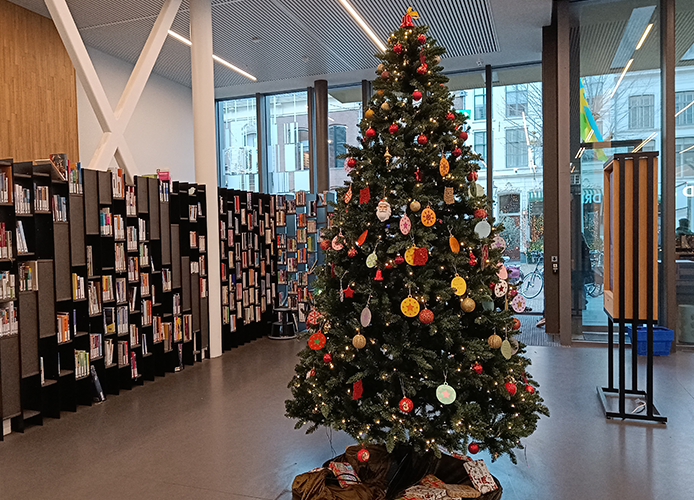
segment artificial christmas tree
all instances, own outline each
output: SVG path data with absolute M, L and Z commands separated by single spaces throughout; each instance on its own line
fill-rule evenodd
M 315 308 L 320 315 L 307 334 L 309 346 L 303 350 L 290 386 L 294 398 L 286 402 L 287 415 L 298 420 L 297 427 L 308 425 L 308 433 L 323 425 L 349 433 L 362 445 L 383 444 L 389 453 L 398 445 L 409 445 L 416 453 L 432 452 L 440 457 L 440 447 L 453 452 L 486 450 L 495 458 L 507 452 L 515 462 L 513 449 L 521 446 L 520 439 L 532 433 L 541 414 L 549 415 L 526 369 L 530 363 L 514 336 L 519 333 L 508 304 L 515 288 L 507 285 L 501 261 L 503 242 L 488 217 L 489 201 L 477 181 L 478 157 L 466 145 L 465 117 L 455 111 L 439 61 L 445 50 L 427 35 L 428 26 L 414 26 L 408 15 L 400 28 L 389 37 L 387 53 L 381 54 L 374 94 L 361 122 L 361 147 L 348 147 L 351 183 L 339 190 L 332 228 L 324 232 L 325 265 L 317 271 Z

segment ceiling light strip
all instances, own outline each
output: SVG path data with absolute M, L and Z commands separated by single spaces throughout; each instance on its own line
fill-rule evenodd
M 382 52 L 386 52 L 386 47 L 383 43 L 362 17 L 347 0 L 338 0 L 342 5 L 367 35 Z
M 653 26 L 653 23 L 650 23 L 646 28 L 636 47 L 636 50 L 639 50 L 645 41 L 647 37 Z
M 629 60 L 627 64 L 624 68 L 617 83 L 614 88 L 610 96 L 610 100 L 614 96 L 624 77 L 626 73 L 630 67 L 633 62 L 633 58 Z
M 258 80 L 252 75 L 234 65 L 218 56 L 213 54 L 213 60 L 246 77 L 254 81 Z M 186 38 L 175 32 L 171 30 L 168 30 L 168 34 L 172 37 L 181 42 L 189 46 L 192 46 L 192 42 Z

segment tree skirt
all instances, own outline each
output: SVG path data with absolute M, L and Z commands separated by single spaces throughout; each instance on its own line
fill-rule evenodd
M 356 458 L 361 446 L 352 446 L 347 448 L 345 453 L 325 462 L 322 469 L 302 474 L 296 477 L 292 486 L 293 500 L 393 500 L 401 497 L 405 489 L 416 484 L 428 474 L 432 474 L 447 484 L 465 484 L 471 486 L 471 482 L 463 466 L 464 461 L 445 454 L 438 460 L 433 453 L 419 454 L 414 453 L 411 448 L 403 446 L 397 448 L 390 454 L 386 453 L 385 446 L 367 446 L 370 456 L 369 462 L 363 463 Z M 345 488 L 341 487 L 334 475 L 329 469 L 330 462 L 347 462 L 352 465 L 361 482 Z M 495 477 L 498 490 L 476 497 L 480 500 L 500 500 L 503 490 Z

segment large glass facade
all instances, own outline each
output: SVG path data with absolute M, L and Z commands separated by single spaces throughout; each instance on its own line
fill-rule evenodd
M 301 190 L 310 191 L 310 184 L 311 166 L 309 148 L 308 104 L 307 91 L 272 95 L 266 97 L 267 123 L 267 167 L 268 187 L 267 192 L 274 194 L 281 194 L 290 193 Z
M 329 180 L 330 190 L 344 186 L 345 181 L 349 179 L 345 166 L 346 159 L 337 158 L 342 154 L 346 153 L 346 144 L 357 145 L 357 137 L 359 133 L 359 125 L 362 115 L 362 89 L 360 85 L 347 87 L 333 88 L 328 89 L 328 146 Z
M 642 150 L 661 151 L 661 86 L 658 2 L 625 0 L 606 3 L 578 3 L 571 5 L 578 23 L 572 31 L 572 75 L 577 75 L 571 82 L 572 107 L 571 112 L 571 151 L 572 289 L 573 340 L 606 340 L 607 316 L 604 311 L 603 267 L 605 250 L 604 240 L 603 169 L 613 154 Z
M 218 130 L 218 153 L 220 186 L 233 189 L 252 191 L 259 191 L 258 174 L 258 148 L 256 98 L 245 98 L 217 102 Z
M 504 225 L 503 237 L 506 243 L 505 258 L 513 276 L 523 280 L 519 291 L 525 296 L 529 312 L 541 314 L 544 310 L 544 285 L 543 148 L 543 123 L 541 65 L 493 71 L 492 105 L 493 151 L 493 191 L 495 221 Z

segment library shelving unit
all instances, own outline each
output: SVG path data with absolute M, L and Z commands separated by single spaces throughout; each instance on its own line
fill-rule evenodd
M 274 244 L 275 221 L 274 217 L 273 196 L 223 188 L 219 190 L 220 234 L 222 325 L 222 344 L 224 351 L 239 346 L 269 333 L 269 324 L 272 318 L 272 298 L 275 288 L 273 283 L 276 266 L 276 256 Z
M 126 184 L 122 171 L 81 170 L 79 164 L 68 166 L 65 176 L 48 161 L 18 163 L 0 159 L 0 415 L 16 431 L 23 431 L 26 425 L 43 423 L 44 417 L 59 418 L 62 411 L 76 411 L 79 405 L 90 405 L 110 394 L 115 394 L 203 359 L 208 350 L 209 338 L 206 243 L 204 215 L 206 209 L 205 186 L 177 183 L 178 194 L 171 191 L 171 182 L 153 177 L 136 177 L 134 186 Z M 198 232 L 195 249 L 187 245 L 190 230 Z M 196 207 L 197 224 L 188 220 L 189 205 Z M 180 219 L 185 219 L 185 239 L 180 237 Z M 196 268 L 190 266 L 192 255 Z

